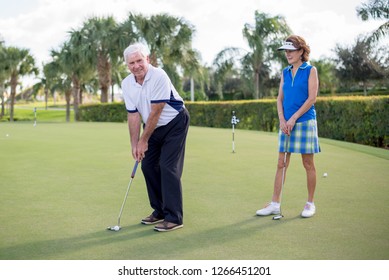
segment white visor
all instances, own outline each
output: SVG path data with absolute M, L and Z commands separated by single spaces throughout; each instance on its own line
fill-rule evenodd
M 284 42 L 282 46 L 276 50 L 297 50 L 299 49 L 295 47 L 292 42 Z

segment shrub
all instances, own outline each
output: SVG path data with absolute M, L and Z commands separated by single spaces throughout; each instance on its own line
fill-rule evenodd
M 319 136 L 322 137 L 379 147 L 389 148 L 389 96 L 357 97 L 317 97 L 316 106 Z M 267 100 L 252 100 L 213 102 L 186 102 L 186 106 L 190 112 L 191 120 L 191 125 L 208 127 L 227 128 L 231 127 L 232 111 L 235 111 L 237 118 L 241 121 L 237 124 L 237 128 L 243 129 L 276 132 L 279 124 L 275 99 L 269 99 Z M 112 104 L 104 104 L 80 106 L 80 113 L 79 120 L 84 121 L 125 122 L 127 113 L 123 103 L 114 103 Z
M 79 114 L 77 120 L 79 121 L 102 122 L 125 122 L 127 119 L 127 113 L 125 108 L 124 103 L 105 103 L 103 104 L 97 104 L 83 105 L 79 107 Z

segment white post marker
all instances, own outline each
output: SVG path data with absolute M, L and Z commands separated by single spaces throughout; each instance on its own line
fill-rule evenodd
M 34 122 L 33 126 L 35 127 L 37 124 L 37 109 L 38 108 L 34 107 Z
M 238 122 L 239 124 L 239 119 L 236 117 L 235 112 L 236 111 L 232 111 L 232 117 L 231 121 L 232 127 L 232 152 L 235 153 L 235 143 L 234 138 L 235 130 L 235 126 L 236 126 Z

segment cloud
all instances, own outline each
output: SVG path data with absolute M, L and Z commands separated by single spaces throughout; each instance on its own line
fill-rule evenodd
M 254 23 L 254 14 L 256 10 L 273 15 L 283 15 L 294 32 L 306 38 L 312 49 L 312 58 L 318 58 L 323 55 L 327 56 L 331 55 L 336 43 L 352 43 L 358 34 L 365 33 L 377 27 L 379 23 L 373 22 L 362 22 L 356 15 L 355 8 L 360 4 L 361 0 L 350 0 L 346 1 L 334 0 L 319 1 L 303 0 L 244 0 L 240 1 L 230 0 L 127 0 L 12 0 L 0 0 L 2 9 L 0 13 L 0 33 L 5 40 L 7 45 L 12 45 L 29 49 L 40 64 L 50 59 L 50 49 L 59 48 L 62 43 L 67 40 L 68 32 L 72 29 L 78 29 L 86 19 L 92 16 L 112 16 L 119 22 L 123 21 L 130 12 L 148 15 L 163 13 L 184 18 L 192 24 L 196 30 L 192 46 L 201 53 L 204 62 L 209 65 L 220 50 L 229 46 L 248 48 L 241 32 L 245 23 Z

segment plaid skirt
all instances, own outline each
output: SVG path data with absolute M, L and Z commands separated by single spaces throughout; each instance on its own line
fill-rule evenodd
M 294 153 L 308 154 L 319 153 L 321 150 L 319 144 L 317 124 L 316 120 L 312 119 L 314 120 L 310 120 L 300 123 L 296 123 L 290 135 L 289 140 L 287 152 Z M 287 135 L 280 130 L 279 131 L 279 152 L 285 152 L 286 148 L 286 143 Z

